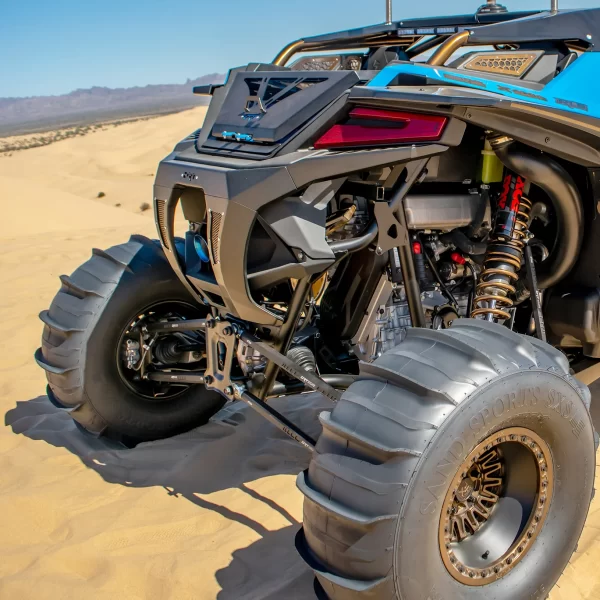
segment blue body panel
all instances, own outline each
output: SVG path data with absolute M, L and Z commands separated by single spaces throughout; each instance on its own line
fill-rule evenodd
M 466 87 L 494 93 L 514 101 L 524 102 L 572 113 L 582 114 L 600 119 L 600 53 L 592 53 L 588 52 L 581 55 L 577 60 L 540 90 L 520 86 L 516 77 L 514 83 L 488 79 L 479 75 L 474 75 L 472 71 L 430 66 L 423 63 L 409 63 L 393 64 L 384 68 L 367 86 L 371 87 L 386 87 L 400 74 L 425 76 L 449 85 Z

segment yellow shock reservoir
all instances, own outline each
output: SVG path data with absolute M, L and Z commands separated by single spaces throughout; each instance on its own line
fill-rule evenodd
M 501 182 L 503 177 L 504 166 L 493 150 L 488 139 L 486 138 L 482 152 L 481 171 L 481 175 L 480 179 L 482 183 L 487 184 Z

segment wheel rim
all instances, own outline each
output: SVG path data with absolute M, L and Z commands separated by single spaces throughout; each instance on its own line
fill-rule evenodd
M 553 484 L 553 461 L 548 445 L 536 434 L 528 429 L 513 427 L 496 432 L 480 443 L 463 461 L 452 481 L 443 503 L 439 531 L 440 552 L 446 568 L 455 579 L 466 585 L 485 585 L 503 577 L 520 562 L 530 550 L 545 521 L 552 498 Z
M 198 308 L 190 304 L 179 301 L 164 301 L 150 305 L 139 311 L 129 319 L 120 336 L 117 346 L 116 358 L 117 368 L 120 378 L 125 385 L 139 397 L 153 403 L 170 401 L 186 392 L 194 384 L 168 383 L 155 382 L 140 378 L 138 372 L 126 367 L 125 349 L 127 340 L 137 341 L 139 337 L 138 330 L 143 324 L 163 320 L 198 318 Z M 204 370 L 205 360 L 194 370 Z M 204 337 L 203 333 L 198 333 L 198 336 Z

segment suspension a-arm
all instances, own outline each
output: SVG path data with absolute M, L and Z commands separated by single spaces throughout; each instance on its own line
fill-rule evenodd
M 314 450 L 315 441 L 306 433 L 248 389 L 244 379 L 236 380 L 231 377 L 236 345 L 240 340 L 265 357 L 278 370 L 282 370 L 302 383 L 298 391 L 312 390 L 318 392 L 335 403 L 341 398 L 341 392 L 332 386 L 345 388 L 355 379 L 351 376 L 342 376 L 336 375 L 330 378 L 331 384 L 326 381 L 327 376 L 320 377 L 313 373 L 304 370 L 293 361 L 271 345 L 244 330 L 241 324 L 219 319 L 210 319 L 184 320 L 163 322 L 147 325 L 148 333 L 157 333 L 179 331 L 205 331 L 207 354 L 207 367 L 205 372 L 196 372 L 150 371 L 145 375 L 149 380 L 196 384 L 203 383 L 207 388 L 218 392 L 229 399 L 237 399 L 244 402 L 276 426 L 288 436 L 309 450 Z

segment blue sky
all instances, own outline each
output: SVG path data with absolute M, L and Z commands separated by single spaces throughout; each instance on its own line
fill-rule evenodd
M 0 97 L 60 94 L 92 86 L 125 87 L 158 83 L 178 83 L 211 72 L 224 72 L 230 67 L 257 61 L 269 62 L 288 41 L 304 36 L 382 22 L 385 14 L 385 0 L 197 0 L 190 2 L 166 0 L 0 0 Z M 413 2 L 394 0 L 394 19 L 441 14 L 474 12 L 480 2 L 476 0 Z M 545 8 L 551 1 L 505 0 L 505 4 L 514 10 Z M 560 0 L 560 7 L 593 7 L 599 0 Z

